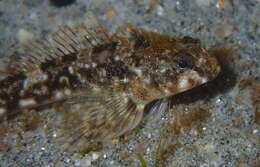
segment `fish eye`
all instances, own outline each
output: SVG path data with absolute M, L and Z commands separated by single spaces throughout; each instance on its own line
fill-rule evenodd
M 177 53 L 173 55 L 173 61 L 176 65 L 177 64 L 178 67 L 183 69 L 184 68 L 193 68 L 194 66 L 194 61 L 195 61 L 193 56 L 189 53 L 185 51 L 181 51 L 177 52 Z
M 188 64 L 186 61 L 182 60 L 181 59 L 178 63 L 179 67 L 181 68 L 185 68 L 189 65 Z

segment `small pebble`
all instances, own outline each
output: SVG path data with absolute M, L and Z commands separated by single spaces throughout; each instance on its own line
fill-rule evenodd
M 0 117 L 4 115 L 6 112 L 7 111 L 3 108 L 0 108 Z
M 233 25 L 229 24 L 228 25 L 227 23 L 222 25 L 216 30 L 216 34 L 220 37 L 227 37 L 231 35 L 233 33 L 234 29 Z
M 226 0 L 218 0 L 217 4 L 216 5 L 217 8 L 222 8 L 222 9 L 227 7 L 227 5 Z
M 94 161 L 98 159 L 100 155 L 97 153 L 93 153 L 92 156 L 92 158 Z
M 259 132 L 257 131 L 259 130 L 255 129 L 253 130 L 253 134 L 255 134 Z
M 146 149 L 146 150 L 148 154 L 151 150 L 150 147 L 149 147 Z
M 164 10 L 162 6 L 158 5 L 156 9 L 158 17 L 159 16 L 163 16 L 164 14 Z
M 112 19 L 115 14 L 114 10 L 109 10 L 107 11 L 106 12 L 106 16 L 108 19 Z
M 27 43 L 27 42 L 32 40 L 33 38 L 33 34 L 30 32 L 24 29 L 20 29 L 17 34 L 18 41 L 21 43 Z
M 216 103 L 220 103 L 222 100 L 220 98 L 216 100 Z
M 107 158 L 107 155 L 105 154 L 104 153 L 103 158 Z
M 81 165 L 85 167 L 90 167 L 91 165 L 91 160 L 87 158 L 86 159 L 82 159 L 80 162 Z

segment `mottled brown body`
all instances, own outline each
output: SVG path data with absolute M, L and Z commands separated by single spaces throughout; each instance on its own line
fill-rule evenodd
M 2 61 L 2 75 L 0 83 L 0 113 L 5 116 L 10 116 L 17 112 L 28 109 L 42 107 L 50 107 L 54 104 L 59 103 L 66 108 L 57 121 L 49 127 L 47 133 L 52 134 L 61 143 L 71 145 L 75 144 L 80 145 L 81 139 L 107 139 L 119 136 L 132 129 L 141 121 L 145 105 L 152 101 L 158 100 L 150 111 L 152 116 L 158 115 L 167 109 L 168 102 L 167 97 L 187 90 L 205 83 L 216 77 L 220 70 L 217 60 L 209 55 L 207 51 L 201 46 L 200 40 L 187 37 L 180 38 L 171 37 L 129 26 L 123 27 L 110 36 L 97 23 L 91 16 L 85 24 L 72 27 L 65 27 L 53 34 L 50 40 L 41 40 L 35 41 L 21 48 L 18 52 Z

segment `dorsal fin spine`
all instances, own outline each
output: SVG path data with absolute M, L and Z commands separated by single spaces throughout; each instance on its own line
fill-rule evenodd
M 8 63 L 5 67 L 7 72 L 12 70 L 12 73 L 22 73 L 30 71 L 37 70 L 42 63 L 49 61 L 55 60 L 59 61 L 63 56 L 72 54 L 76 53 L 76 54 L 82 50 L 90 49 L 89 52 L 91 52 L 91 48 L 93 48 L 113 41 L 112 40 L 105 30 L 98 22 L 96 18 L 92 15 L 87 17 L 86 21 L 80 24 L 73 26 L 65 26 L 52 34 L 49 38 L 39 39 L 34 40 L 29 43 L 24 45 L 18 49 L 10 56 L 4 59 L 8 59 Z M 88 56 L 89 54 L 87 53 L 83 56 Z

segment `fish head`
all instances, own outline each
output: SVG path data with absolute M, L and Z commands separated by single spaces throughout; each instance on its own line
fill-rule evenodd
M 221 69 L 220 65 L 217 59 L 212 55 L 204 48 L 202 46 L 200 40 L 188 37 L 173 39 L 163 37 L 161 41 L 159 36 L 155 43 L 149 41 L 151 45 L 150 50 L 145 52 L 143 58 L 144 66 L 143 70 L 144 75 L 140 76 L 143 84 L 140 85 L 145 85 L 147 92 L 146 94 L 148 94 L 155 99 L 164 98 L 162 97 L 174 95 L 188 90 L 206 83 L 211 80 L 212 80 L 217 76 Z
M 161 87 L 165 88 L 168 95 L 172 95 L 180 93 L 201 85 L 206 83 L 214 79 L 219 73 L 221 69 L 220 65 L 216 57 L 210 54 L 206 49 L 202 47 L 200 40 L 188 37 L 185 37 L 180 40 L 180 42 L 176 44 L 174 49 L 169 49 L 165 56 L 163 54 L 161 61 L 159 59 L 159 68 L 164 69 L 158 71 L 161 71 L 161 76 L 165 78 L 161 80 Z

